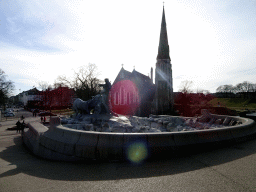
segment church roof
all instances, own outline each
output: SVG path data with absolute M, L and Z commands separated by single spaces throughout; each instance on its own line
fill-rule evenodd
M 151 79 L 147 76 L 139 72 L 134 69 L 132 72 L 131 76 L 132 80 L 136 85 L 140 93 L 142 101 L 143 100 L 148 101 L 152 101 L 154 96 L 155 91 L 155 87 Z
M 130 80 L 135 78 L 136 79 L 143 82 L 152 82 L 150 78 L 147 76 L 135 70 L 135 69 L 131 72 L 130 72 L 126 70 L 122 67 L 113 84 L 114 84 L 119 81 L 122 80 L 128 80 L 126 79 Z
M 134 69 L 132 72 L 132 74 L 133 76 L 141 79 L 142 80 L 151 82 L 151 79 L 147 76 L 139 72 Z
M 126 79 L 130 79 L 131 74 L 132 73 L 126 70 L 122 67 L 117 76 L 114 82 L 112 83 L 114 84 L 119 81 L 122 80 Z
M 146 101 L 153 100 L 154 95 L 155 91 L 155 86 L 152 81 L 149 77 L 135 70 L 135 69 L 131 72 L 130 72 L 126 70 L 122 67 L 113 84 L 113 85 L 119 81 L 128 80 L 132 81 L 136 86 L 137 87 L 139 92 L 140 92 L 141 99 Z
M 169 48 L 167 32 L 166 25 L 165 15 L 164 6 L 163 8 L 162 21 L 161 25 L 160 38 L 159 44 L 158 51 L 157 59 L 170 59 L 169 52 Z

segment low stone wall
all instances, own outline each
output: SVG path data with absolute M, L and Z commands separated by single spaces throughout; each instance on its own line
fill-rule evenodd
M 48 131 L 48 128 L 41 124 L 42 123 L 36 122 L 30 122 L 32 123 L 28 123 L 28 125 L 29 129 L 25 129 L 23 133 L 22 134 L 23 140 L 26 145 L 33 153 L 37 155 L 39 152 L 40 137 L 47 131 Z
M 246 136 L 251 135 L 256 133 L 256 128 L 254 120 L 238 117 L 234 117 L 210 114 L 210 119 L 224 119 L 223 124 L 225 123 L 230 124 L 231 121 L 243 122 L 242 124 L 228 127 L 204 130 L 196 131 L 170 132 L 150 133 L 113 133 L 105 132 L 83 131 L 66 128 L 61 125 L 58 117 L 52 117 L 51 124 L 49 131 L 46 127 L 39 123 L 33 123 L 29 124 L 29 129 L 24 132 L 23 137 L 24 143 L 37 155 L 47 159 L 71 161 L 80 160 L 120 160 L 133 158 L 136 160 L 142 153 L 144 158 L 149 157 L 154 157 L 161 154 L 167 153 L 185 146 L 191 146 L 204 147 L 205 144 L 223 142 L 235 142 L 240 141 Z

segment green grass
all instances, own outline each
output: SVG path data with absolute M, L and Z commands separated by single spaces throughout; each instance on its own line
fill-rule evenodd
M 226 107 L 234 110 L 241 111 L 246 110 L 244 109 L 255 110 L 256 108 L 256 104 L 255 100 L 251 99 L 237 98 L 214 98 L 214 99 L 208 102 L 208 104 L 212 105 L 213 107 L 217 107 L 219 102 L 221 107 Z
M 61 110 L 52 110 L 51 112 L 55 114 L 67 115 L 71 115 L 75 112 L 71 109 L 65 109 Z
M 64 109 L 60 110 L 52 110 L 53 113 L 63 113 L 72 111 L 72 109 Z

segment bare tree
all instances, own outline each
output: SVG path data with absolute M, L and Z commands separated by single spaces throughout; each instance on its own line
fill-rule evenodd
M 99 78 L 98 80 L 99 73 L 96 65 L 94 64 L 89 63 L 88 65 L 80 67 L 77 72 L 75 71 L 74 75 L 74 79 L 69 79 L 65 76 L 59 76 L 55 82 L 55 84 L 61 84 L 66 85 L 73 89 L 75 92 L 76 96 L 84 100 L 88 100 L 92 98 L 91 97 L 96 95 L 96 94 L 100 93 L 101 88 L 99 86 L 102 82 Z
M 71 87 L 66 84 L 62 82 L 59 82 L 55 80 L 54 85 L 53 83 L 53 88 L 56 89 L 60 88 L 61 87 Z
M 193 84 L 193 82 L 192 81 L 184 80 L 186 81 L 182 81 L 180 87 L 179 91 L 185 94 L 191 93 L 192 91 L 191 87 Z
M 253 89 L 254 91 L 254 85 L 251 83 L 247 81 L 242 82 L 244 83 L 240 83 L 236 85 L 236 89 L 238 93 L 239 91 L 240 95 L 244 95 L 245 98 L 248 98 L 249 94 L 250 91 L 251 93 Z
M 38 83 L 39 88 L 43 91 L 47 90 L 50 86 L 47 82 L 43 81 L 42 81 Z
M 199 89 L 199 87 L 196 91 L 197 94 L 200 94 L 201 93 L 205 95 L 210 94 L 210 91 L 209 90 Z
M 1 68 L 0 70 L 0 105 L 4 105 L 4 107 L 6 103 L 9 96 L 11 96 L 12 92 L 14 89 L 14 85 L 12 81 L 6 79 L 7 75 L 5 75 L 5 73 Z
M 62 76 L 58 76 L 54 83 L 54 87 L 60 85 L 63 87 L 68 87 L 73 88 L 74 86 L 74 82 L 64 75 L 60 75 Z
M 256 84 L 251 84 L 251 91 L 249 92 L 256 92 Z
M 231 97 L 232 94 L 233 96 L 236 90 L 236 88 L 232 85 L 222 85 L 220 86 L 216 89 L 216 91 L 217 93 L 222 94 L 223 94 L 223 96 L 227 98 L 227 97 Z
M 249 81 L 245 81 L 242 83 L 240 83 L 236 85 L 237 89 L 241 92 L 249 92 L 249 91 L 251 87 L 251 83 L 247 82 Z
M 206 95 L 210 94 L 210 91 L 209 90 L 205 90 L 202 92 Z

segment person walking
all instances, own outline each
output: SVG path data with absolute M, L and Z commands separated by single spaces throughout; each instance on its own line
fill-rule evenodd
M 24 120 L 23 121 L 21 124 L 21 131 L 23 134 L 24 130 L 25 126 L 26 126 Z
M 16 124 L 17 126 L 17 133 L 20 132 L 21 128 L 21 124 L 19 120 L 18 121 Z

